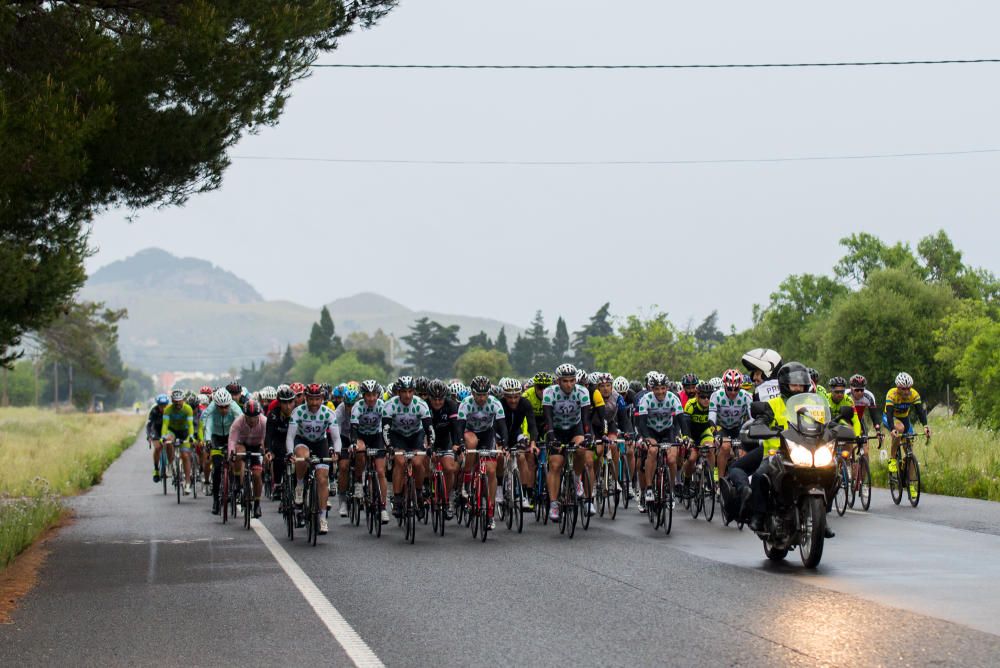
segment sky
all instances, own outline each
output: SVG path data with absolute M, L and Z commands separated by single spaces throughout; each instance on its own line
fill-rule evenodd
M 250 156 L 379 160 L 533 161 L 688 161 L 886 154 L 999 149 L 1000 63 L 896 67 L 658 70 L 315 70 L 295 85 L 280 123 L 238 143 L 221 189 L 194 197 L 185 206 L 137 212 L 109 210 L 94 221 L 89 271 L 153 245 L 179 255 L 204 258 L 248 280 L 266 299 L 288 299 L 311 307 L 362 291 L 378 292 L 415 309 L 488 316 L 525 326 L 537 308 L 577 328 L 606 300 L 616 315 L 665 311 L 680 325 L 718 309 L 722 325 L 747 326 L 753 311 L 789 273 L 827 272 L 842 254 L 838 239 L 865 230 L 894 244 L 945 229 L 970 264 L 1000 272 L 997 181 L 1000 153 L 882 159 L 653 165 L 437 165 L 258 160 Z M 681 3 L 653 1 L 527 0 L 404 0 L 378 26 L 347 36 L 321 63 L 463 64 L 621 64 L 806 62 L 999 58 L 995 36 L 1000 4 L 956 1 Z M 332 278 L 313 288 L 280 276 L 315 269 Z

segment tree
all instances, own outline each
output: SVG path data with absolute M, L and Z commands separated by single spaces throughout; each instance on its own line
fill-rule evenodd
M 319 368 L 325 364 L 326 360 L 319 356 L 309 353 L 305 353 L 298 358 L 286 377 L 293 382 L 298 382 L 309 383 L 313 382 Z
M 830 278 L 811 274 L 789 275 L 770 296 L 770 303 L 763 313 L 762 320 L 768 331 L 773 343 L 785 359 L 810 360 L 817 356 L 817 339 L 806 332 L 806 325 L 815 322 L 830 311 L 837 299 L 849 293 L 845 286 Z
M 466 349 L 479 348 L 485 350 L 490 350 L 494 348 L 494 344 L 489 337 L 484 331 L 480 331 L 479 333 L 469 338 L 466 344 Z
M 507 337 L 505 331 L 505 327 L 501 327 L 496 340 L 495 345 L 495 349 L 507 355 L 509 351 L 508 348 Z
M 944 396 L 947 372 L 932 361 L 937 350 L 934 337 L 930 335 L 957 303 L 949 287 L 925 282 L 911 271 L 900 269 L 886 269 L 869 275 L 865 287 L 839 300 L 820 326 L 812 325 L 809 334 L 816 339 L 819 353 L 816 366 L 825 370 L 827 374 L 849 376 L 858 372 L 865 374 L 875 392 L 884 393 L 900 371 L 906 370 L 913 375 L 922 395 L 932 403 Z
M 314 377 L 314 382 L 327 383 L 334 385 L 352 380 L 361 381 L 370 378 L 380 378 L 384 373 L 383 369 L 374 365 L 366 364 L 360 360 L 357 352 L 347 352 L 336 359 L 323 365 L 316 370 Z
M 535 370 L 544 369 L 550 369 L 554 367 L 552 352 L 552 344 L 550 340 L 548 331 L 544 325 L 544 318 L 541 311 L 537 310 L 530 326 L 524 337 L 524 342 L 531 354 L 530 368 Z
M 662 372 L 675 379 L 689 369 L 695 353 L 695 344 L 693 336 L 681 331 L 670 322 L 666 313 L 658 313 L 646 321 L 636 316 L 629 316 L 617 334 L 589 338 L 585 351 L 594 361 L 594 365 L 603 369 L 613 369 L 615 373 L 638 379 L 652 369 Z
M 428 317 L 422 317 L 410 326 L 411 334 L 402 337 L 402 341 L 406 343 L 409 348 L 406 357 L 409 368 L 416 374 L 424 374 L 429 365 L 432 352 L 432 337 L 434 329 Z
M 595 359 L 588 352 L 588 343 L 590 338 L 614 335 L 614 331 L 609 319 L 610 304 L 606 302 L 590 319 L 589 323 L 574 333 L 572 345 L 575 355 L 575 363 L 589 370 L 595 366 Z
M 694 337 L 699 350 L 707 350 L 722 342 L 726 336 L 718 327 L 718 311 L 714 310 L 705 319 L 694 332 Z
M 290 344 L 286 344 L 286 349 L 276 370 L 276 374 L 280 380 L 278 382 L 285 382 L 284 379 L 286 379 L 295 362 Z
M 908 245 L 900 243 L 889 247 L 877 237 L 869 233 L 856 233 L 841 239 L 839 243 L 848 251 L 836 265 L 833 270 L 837 276 L 859 287 L 867 283 L 868 277 L 874 272 L 888 268 L 894 268 L 917 271 L 916 261 Z
M 464 352 L 464 347 L 460 343 L 458 337 L 459 325 L 444 326 L 439 323 L 431 321 L 432 330 L 429 342 L 433 352 L 428 361 L 424 374 L 433 378 L 444 378 L 450 374 L 458 357 Z
M 0 71 L 0 203 L 0 262 L 8 278 L 0 311 L 0 353 L 7 364 L 22 334 L 51 322 L 83 282 L 88 226 L 96 210 L 117 205 L 133 209 L 182 203 L 193 194 L 218 188 L 229 161 L 229 150 L 244 135 L 277 122 L 292 84 L 304 76 L 319 53 L 336 48 L 337 40 L 357 26 L 368 27 L 390 10 L 396 0 L 355 0 L 349 3 L 237 0 L 221 3 L 192 0 L 125 2 L 8 2 L 0 6 L 0 38 L 4 61 Z
M 517 374 L 524 376 L 531 375 L 538 370 L 533 367 L 533 351 L 530 342 L 525 338 L 518 334 L 509 355 L 509 360 Z
M 956 370 L 957 374 L 961 381 L 959 395 L 964 407 L 976 421 L 995 430 L 1000 428 L 1000 359 L 997 352 L 1000 348 L 1000 323 L 992 323 L 978 332 L 964 351 Z
M 483 375 L 489 377 L 495 384 L 499 378 L 512 374 L 512 369 L 507 355 L 497 350 L 487 350 L 480 348 L 471 348 L 462 354 L 456 361 L 454 369 L 454 376 L 468 381 L 477 375 Z
M 552 340 L 551 349 L 552 366 L 558 365 L 568 358 L 570 340 L 566 324 L 562 316 L 558 317 L 554 336 Z
M 344 351 L 344 347 L 340 337 L 336 335 L 334 323 L 327 307 L 323 306 L 321 310 L 319 322 L 313 323 L 308 343 L 308 350 L 310 354 L 323 357 L 330 361 L 340 356 Z

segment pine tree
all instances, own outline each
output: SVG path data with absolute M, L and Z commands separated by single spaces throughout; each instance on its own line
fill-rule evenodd
M 563 362 L 568 356 L 570 340 L 566 324 L 561 315 L 558 319 L 554 336 L 552 340 L 552 354 L 553 366 L 557 365 Z
M 588 324 L 574 333 L 572 345 L 576 364 L 588 369 L 594 366 L 594 358 L 586 350 L 588 340 L 593 337 L 608 336 L 613 335 L 613 328 L 609 321 L 609 315 L 610 303 L 605 303 L 591 318 Z
M 506 328 L 502 327 L 498 334 L 495 344 L 495 349 L 506 354 L 510 353 L 509 352 L 505 330 Z

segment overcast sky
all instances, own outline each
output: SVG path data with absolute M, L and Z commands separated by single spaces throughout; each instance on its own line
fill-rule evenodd
M 836 240 L 858 230 L 908 242 L 944 227 L 971 263 L 1000 272 L 996 251 L 1000 154 L 888 159 L 679 165 L 585 166 L 391 165 L 247 160 L 240 156 L 483 161 L 704 160 L 928 152 L 1000 148 L 1000 64 L 894 67 L 781 69 L 561 71 L 319 70 L 295 86 L 280 124 L 239 143 L 221 189 L 192 199 L 186 207 L 141 212 L 136 223 L 125 222 L 126 211 L 110 211 L 97 219 L 91 240 L 100 251 L 87 263 L 90 270 L 154 245 L 180 255 L 205 258 L 249 280 L 267 299 L 287 299 L 312 306 L 364 290 L 377 291 L 412 308 L 490 316 L 524 325 L 539 307 L 551 318 L 563 313 L 573 329 L 607 300 L 617 315 L 660 307 L 680 323 L 718 308 L 722 324 L 748 325 L 752 311 L 787 274 L 827 270 L 842 253 Z M 1000 4 L 982 2 L 755 2 L 670 3 L 660 2 L 406 0 L 374 29 L 349 36 L 319 62 L 372 63 L 547 64 L 738 63 L 974 58 L 996 58 Z M 297 282 L 277 279 L 279 269 L 326 271 L 334 279 L 308 292 Z

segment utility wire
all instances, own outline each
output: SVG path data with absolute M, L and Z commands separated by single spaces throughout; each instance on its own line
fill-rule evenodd
M 776 63 L 731 63 L 709 64 L 537 64 L 360 64 L 338 63 L 314 63 L 309 67 L 320 68 L 349 69 L 429 69 L 442 70 L 607 70 L 630 69 L 640 70 L 691 69 L 736 69 L 771 68 L 857 67 L 973 64 L 1000 63 L 1000 59 L 983 58 L 973 59 L 913 60 Z
M 832 155 L 743 158 L 655 160 L 569 160 L 565 161 L 547 160 L 447 160 L 425 159 L 372 159 L 283 156 L 235 155 L 230 157 L 237 160 L 311 162 L 347 164 L 424 165 L 541 166 L 641 166 L 719 164 L 764 163 L 855 160 L 939 157 L 1000 153 L 1000 147 L 986 149 L 896 153 Z

